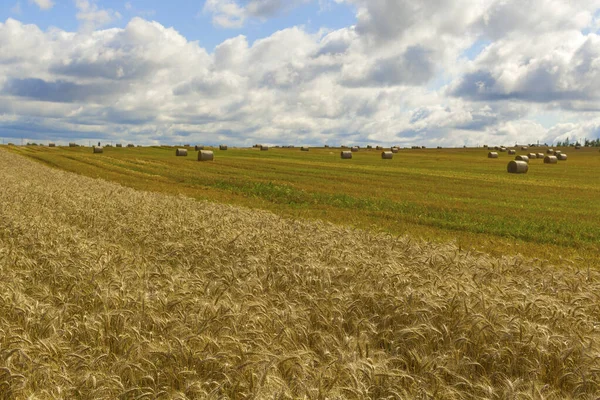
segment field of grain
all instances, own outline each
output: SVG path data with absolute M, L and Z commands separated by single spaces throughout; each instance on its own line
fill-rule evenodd
M 361 399 L 365 398 L 532 399 L 597 398 L 600 394 L 600 272 L 577 263 L 552 263 L 515 257 L 497 257 L 461 250 L 453 244 L 441 244 L 352 229 L 322 222 L 293 220 L 263 211 L 143 191 L 50 168 L 0 149 L 0 376 L 0 398 L 5 399 L 143 399 L 244 399 Z
M 137 189 L 184 195 L 194 198 L 268 210 L 285 217 L 322 220 L 377 232 L 404 235 L 442 243 L 453 241 L 459 246 L 496 255 L 515 254 L 548 259 L 553 262 L 569 259 L 600 267 L 600 182 L 597 178 L 600 170 L 600 154 L 596 148 L 558 148 L 569 155 L 568 161 L 546 166 L 542 159 L 530 160 L 528 174 L 516 175 L 506 173 L 506 166 L 515 156 L 499 153 L 499 159 L 487 159 L 487 149 L 432 149 L 402 150 L 391 160 L 381 160 L 381 151 L 361 149 L 351 160 L 341 160 L 339 149 L 321 148 L 303 152 L 298 148 L 243 149 L 215 150 L 215 162 L 197 162 L 197 152 L 190 148 L 188 157 L 176 157 L 173 147 L 105 148 L 103 154 L 93 154 L 90 148 L 57 148 L 12 146 L 10 150 L 61 169 L 114 181 Z M 531 149 L 516 153 L 544 152 L 545 148 Z

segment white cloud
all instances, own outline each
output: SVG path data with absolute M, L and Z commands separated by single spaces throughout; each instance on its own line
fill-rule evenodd
M 600 5 L 595 1 L 559 4 L 551 0 L 527 0 L 519 7 L 513 1 L 348 0 L 357 10 L 357 24 L 329 32 L 310 33 L 299 27 L 285 28 L 250 44 L 243 34 L 223 41 L 211 54 L 170 27 L 134 17 L 125 28 L 97 29 L 119 15 L 88 0 L 77 0 L 82 28 L 79 32 L 47 31 L 9 19 L 0 25 L 0 112 L 14 116 L 0 124 L 3 129 L 69 133 L 73 136 L 98 135 L 100 140 L 116 136 L 145 143 L 176 142 L 186 134 L 189 141 L 246 145 L 258 142 L 320 144 L 325 143 L 457 145 L 496 144 L 538 140 L 550 143 L 568 136 L 596 137 L 600 131 L 600 35 L 587 31 L 597 23 L 593 16 Z M 265 18 L 285 10 L 285 2 L 274 1 L 237 1 L 208 0 L 204 7 L 221 26 L 241 26 L 251 18 Z M 468 58 L 463 53 L 475 43 L 485 43 L 481 52 Z
M 206 0 L 205 4 L 203 8 L 203 12 L 212 14 L 212 21 L 215 26 L 226 28 L 241 28 L 244 24 L 246 17 L 245 10 L 232 0 Z
M 33 1 L 39 8 L 43 10 L 47 10 L 51 9 L 54 5 L 54 2 L 51 0 L 31 0 L 29 1 Z
M 203 12 L 212 14 L 212 21 L 215 26 L 226 28 L 242 28 L 249 18 L 257 18 L 263 20 L 274 16 L 284 11 L 290 10 L 302 3 L 307 3 L 313 0 L 247 0 L 243 3 L 238 0 L 206 0 L 203 8 Z
M 93 31 L 93 30 L 111 23 L 115 20 L 120 19 L 121 15 L 117 12 L 110 9 L 102 9 L 92 0 L 75 0 L 75 5 L 78 10 L 76 17 L 79 22 L 82 29 L 86 31 Z

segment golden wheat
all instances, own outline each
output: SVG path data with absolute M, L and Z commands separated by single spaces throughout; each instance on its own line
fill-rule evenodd
M 599 329 L 600 325 L 600 273 L 572 263 L 556 266 L 543 261 L 463 252 L 452 244 L 442 245 L 380 235 L 323 223 L 288 220 L 267 212 L 137 191 L 110 183 L 52 169 L 0 150 L 0 399 L 142 398 L 187 399 L 208 398 L 360 399 L 364 398 L 525 399 L 596 398 L 600 393 Z

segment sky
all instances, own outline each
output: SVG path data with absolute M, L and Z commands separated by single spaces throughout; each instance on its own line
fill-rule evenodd
M 3 142 L 82 143 L 191 144 L 249 146 L 258 143 L 273 145 L 393 145 L 458 146 L 505 145 L 600 138 L 600 0 L 185 0 L 3 0 L 0 5 L 0 136 Z

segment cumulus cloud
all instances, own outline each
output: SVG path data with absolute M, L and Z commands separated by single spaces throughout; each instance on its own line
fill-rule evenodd
M 123 28 L 99 29 L 119 15 L 90 0 L 76 0 L 82 25 L 78 32 L 66 32 L 55 28 L 45 31 L 10 18 L 0 25 L 0 127 L 7 132 L 29 132 L 53 137 L 59 132 L 70 132 L 75 137 L 100 137 L 151 143 L 184 141 L 249 145 L 257 142 L 272 143 L 332 144 L 469 145 L 563 140 L 566 135 L 593 138 L 600 130 L 600 36 L 594 31 L 598 2 L 591 0 L 560 4 L 555 0 L 492 0 L 447 2 L 439 0 L 342 0 L 356 9 L 356 24 L 332 31 L 307 32 L 303 27 L 289 27 L 252 42 L 242 35 L 228 38 L 210 52 L 173 29 L 136 16 Z M 207 0 L 203 8 L 222 26 L 239 27 L 252 18 L 268 18 L 302 2 Z

